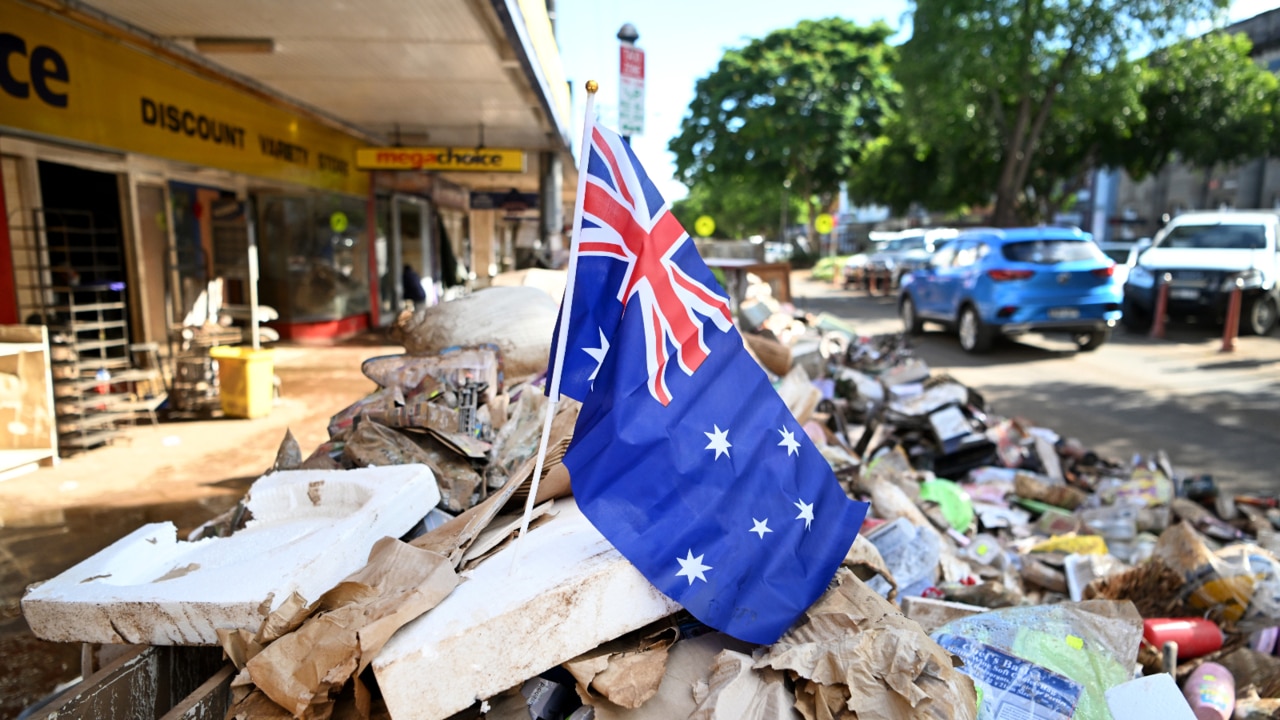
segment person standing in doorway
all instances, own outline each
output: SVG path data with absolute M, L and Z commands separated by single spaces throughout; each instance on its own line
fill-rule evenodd
M 420 306 L 425 303 L 426 297 L 426 293 L 423 287 L 421 278 L 411 265 L 407 263 L 403 266 L 402 275 L 402 287 L 404 300 L 412 302 L 415 307 Z

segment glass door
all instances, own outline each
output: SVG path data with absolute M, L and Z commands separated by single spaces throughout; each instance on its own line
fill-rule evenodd
M 438 275 L 437 260 L 432 250 L 431 237 L 432 222 L 429 203 L 425 199 L 403 195 L 394 195 L 391 204 L 391 227 L 390 268 L 398 274 L 397 281 L 393 284 L 395 291 L 393 306 L 397 309 L 435 304 L 439 300 L 436 281 Z

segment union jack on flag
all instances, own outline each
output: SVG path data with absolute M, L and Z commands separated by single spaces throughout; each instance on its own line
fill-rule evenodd
M 825 461 L 746 349 L 732 321 L 725 294 L 627 144 L 588 116 L 568 277 L 549 368 L 548 394 L 557 399 L 560 393 L 584 401 L 565 460 L 578 506 L 591 522 L 649 581 L 708 625 L 752 643 L 772 644 L 822 592 L 856 537 L 868 506 L 846 497 Z
M 685 375 L 692 375 L 708 357 L 704 321 L 709 320 L 722 333 L 733 327 L 727 299 L 712 280 L 710 285 L 693 277 L 673 259 L 677 253 L 692 241 L 620 136 L 597 125 L 592 128 L 582 209 L 581 229 L 576 247 L 579 263 L 585 258 L 604 258 L 622 262 L 611 268 L 610 276 L 622 272 L 615 296 L 623 311 L 638 312 L 643 320 L 649 393 L 664 406 L 672 402 L 666 375 L 673 357 Z M 580 401 L 597 371 L 593 366 L 585 382 L 561 379 L 561 392 Z M 597 317 L 600 336 L 586 339 L 605 343 L 621 317 Z M 593 345 L 599 354 L 588 353 L 597 366 L 608 345 Z M 581 327 L 591 330 L 589 322 Z

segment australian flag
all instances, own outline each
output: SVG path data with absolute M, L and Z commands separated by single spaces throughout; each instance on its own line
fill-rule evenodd
M 577 503 L 596 528 L 657 587 L 707 625 L 754 644 L 771 644 L 820 596 L 855 539 L 868 507 L 845 496 L 827 464 L 750 355 L 732 322 L 727 297 L 627 144 L 589 117 L 589 143 L 582 149 L 585 161 L 565 299 L 568 323 L 556 329 L 547 388 L 584 402 L 566 458 Z

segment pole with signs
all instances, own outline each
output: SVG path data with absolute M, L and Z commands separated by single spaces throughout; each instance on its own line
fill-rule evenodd
M 629 142 L 631 136 L 643 134 L 644 124 L 644 64 L 645 58 L 643 49 L 634 46 L 639 36 L 634 25 L 627 23 L 622 26 L 617 35 L 620 42 L 620 71 L 618 117 L 618 128 L 625 141 Z

